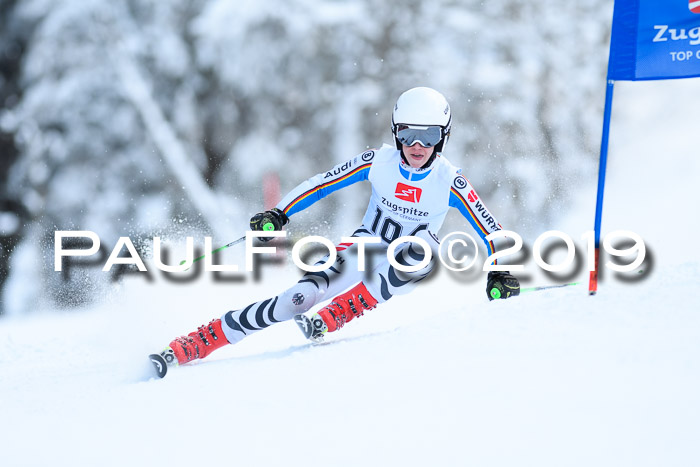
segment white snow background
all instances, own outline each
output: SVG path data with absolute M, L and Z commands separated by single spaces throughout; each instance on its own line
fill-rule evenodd
M 532 293 L 509 300 L 488 303 L 484 291 L 485 279 L 465 286 L 443 272 L 410 295 L 395 298 L 328 338 L 330 345 L 309 346 L 292 322 L 279 324 L 192 366 L 172 370 L 164 380 L 147 379 L 147 354 L 226 311 L 275 294 L 295 281 L 299 274 L 292 267 L 263 274 L 263 280 L 221 287 L 199 282 L 196 287 L 182 287 L 160 280 L 152 284 L 131 278 L 102 305 L 75 312 L 48 311 L 2 319 L 0 333 L 0 466 L 93 466 L 216 465 L 263 466 L 356 465 L 573 466 L 700 466 L 700 307 L 696 304 L 700 278 L 699 227 L 697 182 L 700 177 L 697 112 L 700 80 L 616 84 L 603 230 L 628 229 L 642 235 L 654 260 L 643 280 L 628 284 L 607 271 L 596 297 L 586 295 L 587 272 L 577 274 L 583 285 Z M 576 202 L 551 229 L 562 229 L 581 244 L 580 235 L 593 227 L 595 180 L 580 180 Z M 530 261 L 526 268 L 536 284 L 546 283 Z

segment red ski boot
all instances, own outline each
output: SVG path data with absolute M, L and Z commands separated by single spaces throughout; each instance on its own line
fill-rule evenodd
M 333 299 L 330 304 L 318 311 L 318 314 L 327 327 L 327 332 L 332 332 L 343 327 L 346 323 L 351 321 L 355 317 L 362 316 L 364 312 L 375 308 L 378 302 L 368 291 L 363 283 L 361 282 L 353 288 Z
M 222 328 L 221 319 L 214 319 L 207 325 L 200 326 L 196 331 L 191 333 L 186 336 L 182 336 L 175 339 L 169 344 L 169 349 L 163 352 L 165 353 L 171 348 L 178 364 L 183 364 L 196 359 L 201 359 L 205 357 L 215 350 L 229 343 L 224 334 Z M 166 355 L 164 358 L 170 363 Z

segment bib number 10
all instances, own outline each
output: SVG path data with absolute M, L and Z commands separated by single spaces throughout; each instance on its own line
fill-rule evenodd
M 537 265 L 546 271 L 557 272 L 565 270 L 571 266 L 575 255 L 575 248 L 572 238 L 564 232 L 553 230 L 541 234 L 535 241 L 533 248 L 533 256 Z M 603 240 L 603 250 L 611 256 L 620 257 L 628 257 L 636 254 L 636 258 L 630 264 L 620 265 L 610 261 L 605 262 L 605 266 L 617 272 L 631 272 L 641 265 L 645 259 L 646 249 L 644 242 L 639 235 L 631 231 L 617 230 L 606 235 Z M 494 253 L 488 257 L 484 265 L 484 271 L 523 271 L 525 266 L 516 264 L 500 265 L 494 264 L 496 260 L 516 253 L 522 248 L 523 243 L 522 238 L 514 231 L 499 230 L 486 236 L 487 242 L 503 238 L 510 238 L 515 240 L 515 245 Z M 548 264 L 542 257 L 542 244 L 549 239 L 563 241 L 566 246 L 566 258 L 558 264 Z M 587 242 L 587 267 L 589 271 L 595 271 L 595 244 L 593 231 L 588 231 L 581 237 Z M 630 239 L 634 242 L 631 247 L 623 249 L 613 247 L 612 242 L 616 239 Z
M 372 232 L 381 237 L 386 243 L 390 244 L 397 239 L 402 236 L 403 226 L 395 220 L 387 216 L 383 215 L 383 211 L 377 207 L 375 216 L 372 223 L 371 228 Z M 419 231 L 427 229 L 428 224 L 420 224 L 407 236 L 415 236 Z

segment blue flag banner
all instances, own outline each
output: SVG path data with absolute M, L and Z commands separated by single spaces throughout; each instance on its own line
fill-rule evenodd
M 615 0 L 608 71 L 608 80 L 652 80 L 695 77 L 700 76 L 700 0 Z
M 599 168 L 597 197 L 594 230 L 595 252 L 595 267 L 590 273 L 589 294 L 593 296 L 597 292 L 600 238 L 609 135 L 614 85 L 616 80 L 654 80 L 696 77 L 700 76 L 700 0 L 615 0 L 609 59 Z

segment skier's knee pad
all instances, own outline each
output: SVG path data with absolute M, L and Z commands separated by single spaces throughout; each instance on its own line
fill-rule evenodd
M 278 305 L 290 318 L 283 317 L 290 320 L 294 315 L 308 311 L 313 306 L 318 302 L 318 293 L 319 289 L 311 282 L 299 282 L 291 288 L 281 293 L 278 297 Z

